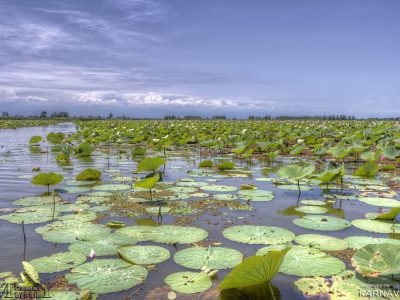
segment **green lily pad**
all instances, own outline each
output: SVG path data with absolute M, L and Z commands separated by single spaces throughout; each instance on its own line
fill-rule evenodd
M 79 253 L 67 252 L 57 253 L 52 255 L 34 259 L 29 262 L 36 268 L 39 273 L 51 273 L 64 271 L 70 269 L 79 265 L 86 261 L 86 256 Z
M 81 289 L 85 289 L 89 290 L 93 293 L 99 294 L 103 294 L 122 291 L 132 288 L 137 285 L 143 283 L 149 273 L 144 267 L 137 265 L 133 265 L 121 259 L 99 259 L 81 265 L 71 270 L 70 273 L 65 276 L 66 280 L 71 284 L 76 284 Z
M 169 275 L 164 279 L 165 283 L 169 285 L 172 290 L 177 292 L 186 294 L 197 293 L 207 290 L 212 286 L 212 282 L 209 276 L 204 272 L 198 272 L 200 273 L 192 272 L 178 272 Z
M 160 206 L 155 206 L 153 207 L 147 207 L 145 210 L 149 213 L 154 215 L 158 215 L 160 212 L 163 215 L 169 213 L 171 211 L 171 207 L 167 206 L 163 206 L 159 207 Z
M 174 259 L 176 263 L 184 267 L 194 269 L 226 269 L 234 267 L 242 261 L 243 255 L 238 251 L 234 249 L 221 247 L 210 247 L 194 247 L 185 249 L 178 252 L 174 255 Z
M 151 239 L 151 233 L 154 228 L 153 226 L 130 226 L 128 227 L 122 228 L 117 231 L 118 232 L 122 234 L 125 234 L 134 238 L 138 241 L 150 241 Z
M 73 194 L 80 193 L 85 193 L 90 191 L 91 189 L 90 187 L 84 186 L 64 186 L 64 187 L 57 189 L 56 190 L 56 191 L 61 192 L 69 193 Z
M 95 212 L 89 211 L 80 211 L 80 212 L 72 214 L 68 214 L 58 218 L 59 220 L 72 221 L 88 222 L 96 219 L 97 218 L 97 214 Z
M 14 205 L 27 206 L 44 205 L 49 204 L 53 204 L 54 201 L 53 196 L 40 196 L 36 197 L 25 197 L 12 202 Z M 57 196 L 55 196 L 56 203 L 61 201 L 61 198 Z
M 296 211 L 308 214 L 323 214 L 328 212 L 330 210 L 324 207 L 313 205 L 304 205 L 295 208 Z
M 237 187 L 233 186 L 222 185 L 212 184 L 213 185 L 209 185 L 201 186 L 200 189 L 206 191 L 223 192 L 227 192 L 236 191 L 237 189 Z
M 384 207 L 400 207 L 400 201 L 393 199 L 389 198 L 377 197 L 359 197 L 358 200 L 367 204 L 375 206 Z
M 92 189 L 96 191 L 120 191 L 127 190 L 131 189 L 131 185 L 125 184 L 105 184 L 101 185 L 98 185 L 93 187 Z
M 294 184 L 284 184 L 276 186 L 281 189 L 293 191 L 298 191 L 298 186 Z M 308 191 L 312 190 L 312 187 L 305 185 L 300 185 L 301 192 L 302 191 Z
M 382 244 L 373 244 L 367 245 L 356 252 L 352 259 L 352 265 L 355 267 L 356 271 L 366 276 L 373 277 L 377 277 L 383 275 L 400 274 L 400 246 L 394 244 L 384 243 Z
M 254 189 L 256 190 L 240 190 L 238 193 L 238 194 L 241 199 L 253 201 L 257 202 L 260 201 L 271 201 L 274 197 L 273 191 Z
M 174 186 L 176 187 L 171 187 L 166 190 L 168 190 L 172 192 L 179 193 L 193 193 L 197 191 L 197 188 L 182 186 Z
M 294 291 L 300 293 L 306 297 L 312 299 L 325 299 L 328 297 L 332 300 L 348 299 L 355 300 L 378 300 L 383 298 L 378 295 L 386 295 L 384 299 L 389 299 L 393 300 L 398 299 L 396 291 L 395 289 L 390 290 L 391 282 L 378 278 L 367 278 L 359 276 L 353 271 L 347 270 L 330 278 L 317 277 L 301 278 L 294 282 Z
M 347 249 L 349 245 L 348 244 L 345 240 L 329 236 L 317 234 L 302 234 L 304 235 L 300 235 L 296 236 L 295 241 L 297 243 L 304 246 L 307 246 L 321 250 L 336 251 Z
M 378 238 L 366 236 L 352 236 L 344 239 L 349 244 L 349 248 L 355 249 L 357 250 L 366 246 L 366 245 L 373 244 L 378 244 L 389 243 L 397 245 L 400 245 L 400 240 L 393 239 L 387 238 Z
M 360 229 L 371 232 L 382 233 L 389 233 L 398 232 L 399 230 L 393 224 L 393 222 L 380 220 L 361 219 L 357 219 L 352 221 L 352 225 Z
M 215 200 L 224 201 L 229 201 L 236 200 L 237 198 L 237 196 L 232 194 L 227 194 L 223 193 L 221 194 L 217 194 L 213 195 L 213 199 Z
M 82 300 L 89 299 L 90 295 L 90 291 L 86 290 L 80 291 L 66 291 L 58 290 L 60 291 L 54 290 L 49 290 L 47 294 L 46 295 L 46 299 L 55 300 Z
M 99 240 L 105 237 L 110 233 L 111 229 L 103 225 L 99 224 L 95 224 L 84 222 L 72 222 L 59 222 L 54 225 L 48 225 L 43 228 L 37 229 L 37 232 L 42 234 L 42 238 L 48 242 L 57 243 L 71 243 L 84 240 Z
M 159 243 L 163 243 L 176 244 L 176 243 L 183 244 L 188 244 L 198 242 L 208 237 L 208 232 L 203 229 L 195 227 L 184 226 L 170 225 L 161 225 L 163 226 L 153 227 L 150 234 L 151 238 L 151 241 Z
M 305 199 L 307 200 L 301 200 L 300 203 L 304 205 L 310 205 L 321 206 L 325 206 L 327 203 L 325 201 L 317 200 L 309 200 Z
M 280 244 L 292 241 L 295 237 L 294 233 L 286 229 L 278 227 L 268 226 L 241 225 L 240 225 L 227 228 L 223 231 L 223 234 L 226 238 L 237 242 L 251 244 Z
M 345 264 L 339 259 L 323 252 L 321 250 L 304 246 L 293 246 L 286 255 L 279 271 L 287 275 L 306 276 L 329 276 L 338 274 L 345 270 Z
M 299 219 L 293 220 L 293 223 L 298 226 L 305 228 L 314 230 L 329 231 L 335 231 L 342 230 L 351 226 L 350 222 L 346 220 L 334 217 L 328 216 L 322 216 L 306 215 Z
M 39 211 L 21 213 L 17 213 L 17 212 L 6 215 L 2 215 L 0 216 L 0 220 L 4 220 L 8 221 L 12 223 L 21 224 L 22 224 L 23 221 L 25 224 L 35 224 L 47 222 L 52 220 L 53 218 L 53 212 L 50 210 L 44 210 L 37 212 Z M 55 212 L 54 215 L 56 217 L 59 215 L 58 212 Z
M 118 248 L 122 246 L 130 245 L 134 245 L 138 241 L 134 237 L 119 233 L 120 232 L 116 232 L 111 234 L 106 235 L 106 237 L 99 240 L 91 241 L 82 241 L 73 243 L 69 245 L 69 251 L 79 253 L 87 256 L 93 248 L 94 252 L 95 250 L 96 256 L 100 256 L 115 255 L 118 253 Z
M 289 243 L 286 243 L 284 244 L 280 244 L 270 245 L 259 249 L 256 253 L 257 256 L 260 256 L 268 254 L 271 251 L 280 251 L 287 248 L 293 244 Z
M 125 246 L 120 248 L 119 248 L 118 252 L 123 259 L 134 264 L 157 264 L 169 259 L 170 257 L 170 251 L 162 247 L 156 246 Z

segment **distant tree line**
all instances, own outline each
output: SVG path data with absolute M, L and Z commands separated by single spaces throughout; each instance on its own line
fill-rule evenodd
M 0 119 L 69 119 L 90 120 L 113 119 L 133 120 L 138 119 L 146 119 L 150 120 L 155 119 L 162 119 L 160 118 L 142 118 L 125 116 L 125 115 L 115 117 L 113 113 L 109 113 L 107 116 L 93 115 L 70 116 L 68 112 L 53 112 L 49 114 L 48 112 L 44 110 L 37 115 L 12 115 L 5 111 L 0 115 Z M 277 116 L 274 117 L 270 115 L 261 116 L 249 115 L 247 119 L 250 120 L 356 120 L 355 115 L 348 115 L 340 114 L 340 115 L 306 116 L 291 116 L 287 115 Z M 224 115 L 216 115 L 209 118 L 208 117 L 204 118 L 200 116 L 192 115 L 183 116 L 183 117 L 172 115 L 167 115 L 162 118 L 168 120 L 199 120 L 204 119 L 223 120 L 230 119 L 235 120 L 238 118 L 229 118 Z M 370 120 L 400 120 L 400 117 L 390 118 L 377 118 L 363 118 Z

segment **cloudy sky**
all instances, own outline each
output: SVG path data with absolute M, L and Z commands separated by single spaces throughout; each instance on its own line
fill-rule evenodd
M 168 114 L 210 116 L 223 113 L 228 116 L 245 117 L 249 115 L 288 115 L 353 114 L 357 116 L 400 116 L 400 0 L 275 0 L 81 0 L 0 0 L 0 110 L 23 114 L 37 113 L 44 109 L 50 111 L 67 111 L 73 114 L 122 114 L 138 117 L 156 117 Z

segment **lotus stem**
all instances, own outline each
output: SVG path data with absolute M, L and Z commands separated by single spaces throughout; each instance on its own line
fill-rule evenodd
M 267 284 L 269 288 L 269 290 L 271 294 L 273 300 L 276 300 L 273 290 L 272 286 L 269 280 L 267 283 Z
M 52 221 L 54 221 L 55 217 L 55 208 L 56 204 L 55 197 L 55 193 L 53 193 L 53 212 Z
M 24 245 L 23 258 L 24 262 L 26 259 L 26 236 L 25 232 L 24 221 L 22 221 L 22 225 L 23 239 Z

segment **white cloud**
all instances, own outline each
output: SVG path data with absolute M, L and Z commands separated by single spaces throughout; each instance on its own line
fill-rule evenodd
M 36 53 L 53 48 L 58 48 L 76 40 L 73 37 L 57 26 L 37 23 L 15 23 L 17 22 L 9 24 L 0 24 L 0 39 L 4 45 L 19 51 L 31 53 Z

